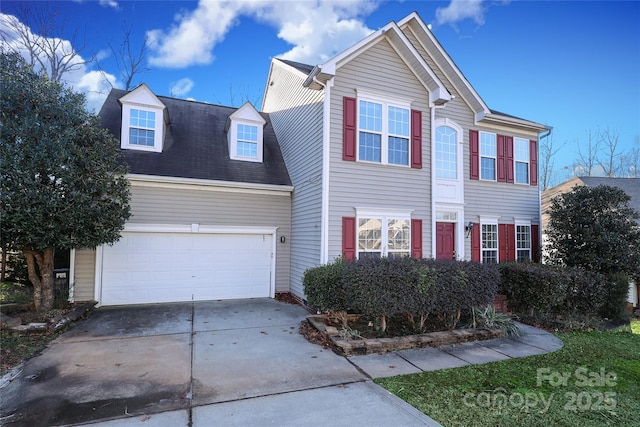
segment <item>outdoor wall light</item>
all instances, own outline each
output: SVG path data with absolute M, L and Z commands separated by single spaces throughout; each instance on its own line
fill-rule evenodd
M 468 238 L 470 236 L 473 229 L 476 224 L 474 222 L 470 222 L 465 226 L 466 236 Z

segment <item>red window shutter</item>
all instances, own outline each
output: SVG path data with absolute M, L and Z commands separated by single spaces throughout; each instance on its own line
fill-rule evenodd
M 510 136 L 505 138 L 506 175 L 506 183 L 514 183 L 514 138 Z
M 469 130 L 470 152 L 470 179 L 475 180 L 479 180 L 479 132 L 476 130 Z
M 532 260 L 537 263 L 540 262 L 540 246 L 539 248 L 540 242 L 539 229 L 539 225 L 531 225 L 531 242 Z
M 481 258 L 480 236 L 480 232 L 481 224 L 475 224 L 472 229 L 471 236 L 471 257 L 472 261 L 480 262 Z
M 344 97 L 343 100 L 343 160 L 348 161 L 356 161 L 356 146 L 357 124 L 357 120 L 356 116 L 357 112 L 356 103 L 356 98 Z
M 343 258 L 347 261 L 351 261 L 355 260 L 356 256 L 356 217 L 342 217 L 342 252 Z
M 422 169 L 422 112 L 418 110 L 411 110 L 411 167 L 413 168 Z
M 411 219 L 411 255 L 413 258 L 420 259 L 422 258 L 422 219 Z
M 530 140 L 530 184 L 537 186 L 538 184 L 538 159 L 537 140 Z
M 497 135 L 497 182 L 506 182 L 506 174 L 505 167 L 506 163 L 505 158 L 505 136 L 501 135 Z

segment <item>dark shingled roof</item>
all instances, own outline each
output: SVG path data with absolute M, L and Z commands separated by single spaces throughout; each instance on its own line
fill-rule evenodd
M 263 184 L 291 186 L 291 182 L 273 129 L 267 114 L 261 113 L 267 122 L 264 129 L 263 163 L 230 159 L 225 128 L 228 117 L 238 109 L 221 106 L 166 97 L 158 96 L 161 102 L 166 105 L 170 122 L 166 129 L 163 151 L 159 153 L 133 150 L 129 149 L 122 150 L 124 159 L 130 168 L 130 173 L 149 175 Z M 118 99 L 125 95 L 127 91 L 112 89 L 99 114 L 103 126 L 109 129 L 119 140 L 121 135 L 121 106 Z
M 276 58 L 278 60 L 297 69 L 302 72 L 306 74 L 308 74 L 313 70 L 314 66 L 297 62 L 293 61 Z

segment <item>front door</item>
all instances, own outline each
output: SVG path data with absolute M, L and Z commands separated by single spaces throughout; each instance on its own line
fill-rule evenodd
M 455 223 L 436 222 L 436 259 L 455 259 Z

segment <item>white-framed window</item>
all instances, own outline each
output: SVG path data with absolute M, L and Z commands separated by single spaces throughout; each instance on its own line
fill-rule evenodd
M 515 174 L 515 182 L 522 184 L 529 184 L 529 173 L 530 153 L 529 140 L 522 138 L 515 137 L 514 140 Z
M 520 225 L 516 224 L 515 228 L 516 238 L 516 259 L 518 262 L 531 260 L 531 225 Z
M 137 145 L 150 147 L 154 147 L 155 135 L 156 112 L 152 111 L 131 108 L 130 112 L 129 129 L 129 145 Z
M 498 256 L 498 227 L 497 223 L 493 224 L 483 223 L 481 225 L 481 263 L 496 263 L 499 261 Z
M 410 107 L 397 102 L 364 98 L 359 98 L 358 103 L 358 161 L 408 166 L 410 153 Z
M 244 157 L 253 159 L 257 159 L 258 153 L 258 127 L 254 125 L 241 124 L 237 124 L 237 140 L 236 153 L 238 157 Z
M 455 130 L 448 126 L 438 126 L 435 131 L 435 154 L 436 178 L 457 179 L 457 134 Z
M 479 140 L 480 156 L 480 179 L 494 181 L 496 180 L 497 150 L 497 138 L 496 133 L 480 132 Z
M 358 257 L 401 257 L 410 256 L 411 239 L 411 222 L 409 214 L 400 212 L 396 213 L 390 212 L 386 213 L 380 212 L 358 212 L 357 222 Z
M 123 107 L 123 114 L 121 138 L 121 148 L 138 150 L 159 152 L 162 148 L 162 135 L 163 127 L 162 110 L 124 104 Z

